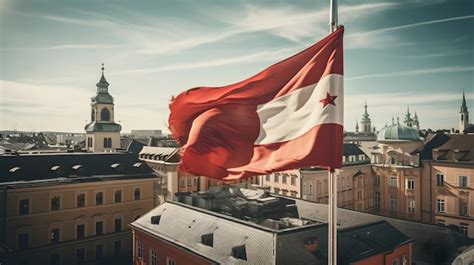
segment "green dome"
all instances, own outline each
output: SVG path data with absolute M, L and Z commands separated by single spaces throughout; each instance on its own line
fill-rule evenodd
M 409 127 L 398 124 L 394 124 L 386 127 L 380 130 L 378 134 L 377 139 L 379 141 L 420 141 L 420 137 L 418 131 L 414 128 Z

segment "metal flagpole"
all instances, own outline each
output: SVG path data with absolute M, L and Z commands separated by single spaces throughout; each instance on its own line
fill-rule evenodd
M 337 180 L 333 167 L 328 170 L 328 189 L 329 193 L 328 212 L 328 265 L 337 265 Z M 330 15 L 329 24 L 331 33 L 337 30 L 338 11 L 337 10 L 337 0 L 330 0 Z

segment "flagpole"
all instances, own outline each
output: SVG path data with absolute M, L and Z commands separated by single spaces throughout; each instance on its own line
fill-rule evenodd
M 337 178 L 333 168 L 328 168 L 328 189 L 329 193 L 328 210 L 328 265 L 337 265 Z M 337 0 L 330 0 L 330 13 L 329 24 L 331 33 L 337 30 L 338 13 L 337 6 Z

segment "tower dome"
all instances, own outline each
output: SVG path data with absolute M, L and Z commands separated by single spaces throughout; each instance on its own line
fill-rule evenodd
M 379 141 L 420 141 L 420 137 L 418 131 L 414 128 L 402 125 L 398 123 L 399 124 L 393 124 L 389 126 L 382 128 L 378 134 L 377 139 Z

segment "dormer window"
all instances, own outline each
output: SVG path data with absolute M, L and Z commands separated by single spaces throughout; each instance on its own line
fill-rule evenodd
M 237 259 L 246 260 L 247 260 L 245 245 L 240 245 L 242 246 L 237 246 L 232 248 L 232 256 Z
M 211 234 L 205 234 L 201 236 L 201 243 L 208 246 L 213 247 L 213 233 L 209 233 Z
M 158 216 L 152 216 L 151 219 L 151 224 L 158 225 L 159 225 L 161 219 L 161 215 L 156 215 Z

